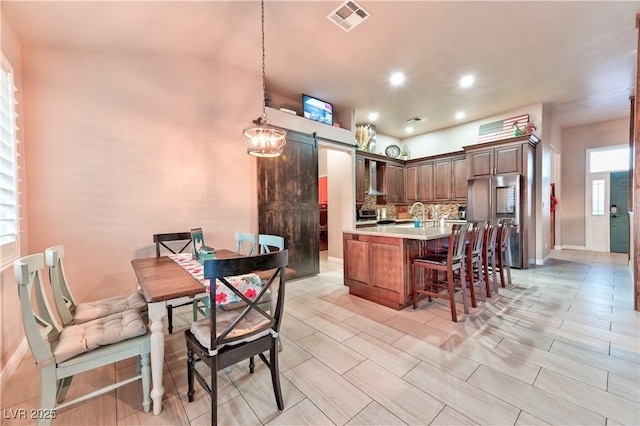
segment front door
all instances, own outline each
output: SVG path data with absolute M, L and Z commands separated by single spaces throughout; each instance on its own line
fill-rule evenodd
M 629 173 L 628 170 L 623 172 L 611 172 L 610 178 L 610 251 L 620 253 L 629 253 L 629 226 L 628 203 Z
M 287 140 L 282 156 L 274 158 L 260 158 L 257 160 L 259 233 L 283 236 L 285 240 L 285 248 L 289 250 L 289 267 L 295 270 L 294 278 L 319 274 L 319 245 L 318 241 L 319 223 L 318 184 L 318 152 L 316 139 L 312 136 L 290 131 L 287 136 Z

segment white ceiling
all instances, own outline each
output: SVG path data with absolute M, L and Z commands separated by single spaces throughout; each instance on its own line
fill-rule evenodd
M 403 139 L 406 119 L 418 115 L 427 120 L 415 125 L 415 135 L 459 124 L 453 115 L 460 110 L 466 111 L 464 123 L 535 103 L 548 104 L 555 117 L 563 127 L 628 116 L 629 96 L 634 92 L 637 46 L 636 13 L 640 12 L 640 1 L 549 2 L 455 1 L 389 1 L 357 0 L 372 16 L 347 34 L 325 17 L 339 5 L 340 1 L 266 1 L 266 67 L 268 91 L 296 100 L 304 93 L 332 102 L 337 111 L 355 109 L 357 122 L 366 122 L 369 111 L 380 111 L 377 132 Z M 21 1 L 1 0 L 0 9 L 24 46 L 44 46 L 211 57 L 260 73 L 261 69 L 259 1 Z M 408 77 L 403 87 L 389 87 L 388 77 L 392 71 L 403 71 Z M 457 87 L 457 80 L 465 74 L 476 75 L 475 87 L 464 90 Z

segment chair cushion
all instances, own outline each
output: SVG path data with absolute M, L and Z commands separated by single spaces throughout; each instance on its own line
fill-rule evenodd
M 59 337 L 57 345 L 53 351 L 54 357 L 57 363 L 65 361 L 77 355 L 90 351 L 99 347 L 123 341 L 135 337 L 143 335 L 148 331 L 139 311 L 135 310 L 128 310 L 81 324 L 76 324 L 65 327 Z
M 79 324 L 118 313 L 133 309 L 139 310 L 146 308 L 147 304 L 142 294 L 137 291 L 127 296 L 117 296 L 105 299 L 85 303 L 81 303 L 76 306 L 73 324 Z
M 233 345 L 252 341 L 271 333 L 271 327 L 261 332 L 256 333 L 255 331 L 268 324 L 269 320 L 262 315 L 253 310 L 227 335 L 226 339 L 239 338 L 235 341 L 226 343 L 226 345 Z M 206 318 L 191 324 L 191 332 L 202 346 L 206 348 L 211 348 L 211 344 L 209 324 L 210 320 Z M 237 310 L 231 311 L 218 310 L 216 313 L 216 336 L 219 337 L 224 330 L 237 318 L 239 314 Z M 220 350 L 223 345 L 216 348 Z

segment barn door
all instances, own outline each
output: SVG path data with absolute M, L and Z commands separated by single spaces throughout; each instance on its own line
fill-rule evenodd
M 270 158 L 258 158 L 258 198 L 259 230 L 260 234 L 271 234 L 283 236 L 285 240 L 285 248 L 289 249 L 289 267 L 296 271 L 294 277 L 301 277 L 319 274 L 319 247 L 318 236 L 319 216 L 318 193 L 318 156 L 317 141 L 314 136 L 289 131 L 283 153 L 280 157 Z

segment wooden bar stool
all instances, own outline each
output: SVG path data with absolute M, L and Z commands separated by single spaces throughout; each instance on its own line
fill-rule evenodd
M 510 218 L 504 218 L 500 220 L 500 230 L 498 236 L 499 245 L 497 247 L 498 253 L 498 265 L 500 276 L 501 286 L 505 288 L 505 280 L 504 273 L 506 268 L 507 276 L 507 282 L 512 285 L 511 272 L 509 241 L 510 232 L 513 225 L 513 220 Z
M 467 268 L 466 274 L 469 282 L 469 292 L 471 297 L 472 307 L 476 308 L 475 289 L 475 285 L 479 285 L 483 293 L 483 300 L 490 296 L 490 289 L 488 283 L 485 279 L 483 272 L 483 244 L 487 221 L 472 221 L 472 230 L 470 231 L 467 246 L 466 262 Z
M 496 244 L 498 235 L 500 228 L 499 221 L 492 221 L 488 223 L 484 236 L 483 249 L 483 257 L 482 261 L 483 265 L 484 278 L 487 285 L 487 293 L 488 297 L 492 297 L 489 291 L 489 275 L 491 275 L 493 286 L 493 290 L 497 295 L 498 291 L 497 273 L 496 254 Z M 491 271 L 489 268 L 489 261 L 491 261 Z
M 413 304 L 413 309 L 417 308 L 417 294 L 427 295 L 430 302 L 433 297 L 449 299 L 450 305 L 452 320 L 457 323 L 457 313 L 455 304 L 456 284 L 458 284 L 462 293 L 464 312 L 468 314 L 468 298 L 465 273 L 465 246 L 470 224 L 454 224 L 448 241 L 448 249 L 446 253 L 428 254 L 412 260 L 415 276 L 412 282 Z M 421 280 L 417 279 L 419 269 L 426 269 L 427 280 Z M 438 281 L 438 274 L 441 270 L 446 273 L 446 281 Z M 456 271 L 460 271 L 460 280 L 454 284 L 454 275 Z M 424 281 L 424 288 L 419 288 Z

